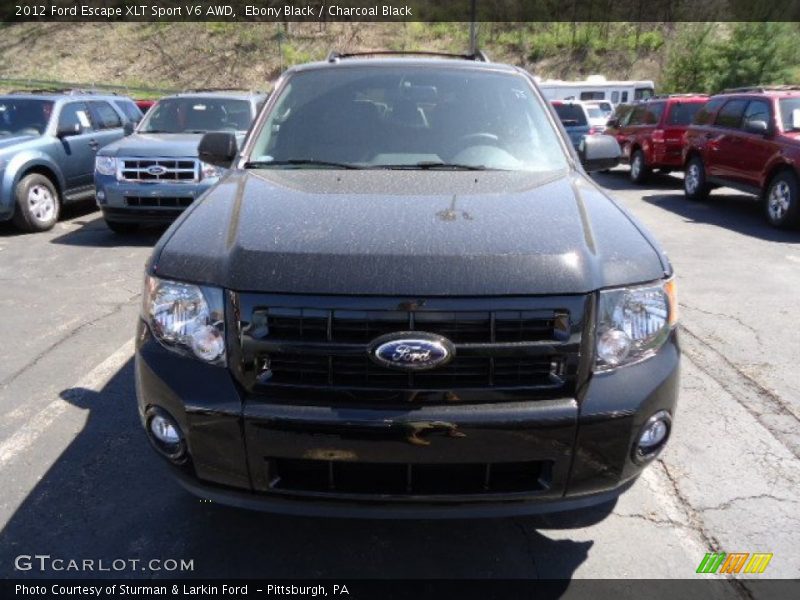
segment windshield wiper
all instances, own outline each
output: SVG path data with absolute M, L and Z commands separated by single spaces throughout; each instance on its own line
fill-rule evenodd
M 417 163 L 405 164 L 390 164 L 372 165 L 368 168 L 377 169 L 397 169 L 420 170 L 456 170 L 479 171 L 489 170 L 486 166 L 482 165 L 463 164 L 455 163 L 450 163 L 439 161 L 422 161 Z
M 244 164 L 244 168 L 260 168 L 280 166 L 317 166 L 347 169 L 363 169 L 364 167 L 355 164 L 334 162 L 330 161 L 325 161 L 313 159 L 289 159 L 285 160 L 261 161 L 250 161 Z

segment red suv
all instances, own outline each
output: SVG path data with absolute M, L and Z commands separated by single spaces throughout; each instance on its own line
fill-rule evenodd
M 605 133 L 616 137 L 622 149 L 624 162 L 631 164 L 630 177 L 633 182 L 640 184 L 644 182 L 654 167 L 664 172 L 682 168 L 682 141 L 686 129 L 699 109 L 708 101 L 708 96 L 690 94 L 653 98 L 630 106 L 630 110 L 618 111 L 619 118 L 611 120 Z
M 766 218 L 771 225 L 778 227 L 800 227 L 798 172 L 800 168 L 800 86 L 781 86 L 770 88 L 743 88 L 728 91 L 713 97 L 697 115 L 695 121 L 686 133 L 684 147 L 684 161 L 686 172 L 684 187 L 687 199 L 704 200 L 713 187 L 723 185 L 756 195 L 763 201 Z

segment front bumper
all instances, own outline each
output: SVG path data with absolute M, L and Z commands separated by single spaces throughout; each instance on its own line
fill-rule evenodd
M 172 183 L 167 182 L 143 183 L 119 181 L 113 176 L 105 176 L 95 173 L 95 182 L 97 203 L 106 220 L 118 222 L 153 223 L 170 223 L 207 190 L 217 182 L 219 178 L 209 178 L 198 182 Z
M 582 508 L 610 501 L 631 486 L 645 466 L 633 462 L 632 451 L 640 429 L 649 416 L 662 409 L 674 415 L 678 387 L 679 351 L 675 332 L 656 355 L 641 363 L 604 374 L 594 375 L 577 397 L 476 405 L 421 406 L 405 410 L 275 403 L 247 395 L 227 370 L 174 354 L 158 344 L 142 322 L 137 337 L 136 366 L 137 396 L 143 423 L 147 409 L 155 405 L 170 412 L 186 435 L 190 462 L 176 469 L 180 482 L 192 492 L 219 503 L 290 514 L 408 518 L 470 517 L 544 513 Z M 385 465 L 390 471 L 407 464 L 410 472 L 432 466 L 457 471 L 461 466 L 479 464 L 540 464 L 536 483 L 524 489 L 419 493 L 410 487 L 408 493 L 388 493 L 384 490 L 282 489 L 275 485 L 275 464 L 283 461 L 305 464 L 318 460 L 333 471 L 345 464 L 351 466 Z

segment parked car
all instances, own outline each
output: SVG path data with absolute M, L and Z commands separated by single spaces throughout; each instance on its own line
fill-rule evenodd
M 627 108 L 621 108 L 604 133 L 614 136 L 621 145 L 623 161 L 630 164 L 630 177 L 633 182 L 641 184 L 646 181 L 653 169 L 658 169 L 663 173 L 683 167 L 682 154 L 683 136 L 693 117 L 708 100 L 708 96 L 699 94 L 684 94 L 662 97 L 657 97 L 631 105 Z
M 609 117 L 610 119 L 614 112 L 614 105 L 608 101 L 601 100 L 597 101 L 593 101 L 585 102 L 586 107 L 595 107 L 600 109 L 605 120 L 603 123 L 604 127 Z
M 222 170 L 198 160 L 197 146 L 203 134 L 209 131 L 231 131 L 241 141 L 265 98 L 264 94 L 250 92 L 216 91 L 178 94 L 164 98 L 151 108 L 134 134 L 103 149 L 97 156 L 95 172 L 96 198 L 106 223 L 111 230 L 118 233 L 130 233 L 145 223 L 169 223 L 217 180 Z
M 148 99 L 138 99 L 134 101 L 143 114 L 147 112 L 156 102 L 156 100 Z
M 35 232 L 49 230 L 55 225 L 63 204 L 89 198 L 94 195 L 93 172 L 96 153 L 99 149 L 122 138 L 141 114 L 129 98 L 78 91 L 60 90 L 16 93 L 0 96 L 0 221 L 12 220 L 17 227 L 25 231 Z
M 782 228 L 800 227 L 800 202 L 798 180 L 800 173 L 800 86 L 777 86 L 772 87 L 744 88 L 713 96 L 698 114 L 686 133 L 683 156 L 686 171 L 684 185 L 686 197 L 693 200 L 705 200 L 713 186 L 728 186 L 757 196 L 763 204 L 765 217 L 771 225 Z
M 577 149 L 584 137 L 593 133 L 588 113 L 582 102 L 576 101 L 550 101 L 557 115 L 568 135 L 573 147 Z
M 600 134 L 605 131 L 607 122 L 609 118 L 607 114 L 601 107 L 594 103 L 585 103 L 585 108 L 588 116 L 590 128 L 589 135 Z
M 620 147 L 608 136 L 586 136 L 577 155 L 530 75 L 520 68 L 473 59 L 363 58 L 333 54 L 326 62 L 293 67 L 283 75 L 240 150 L 234 132 L 205 134 L 199 149 L 201 161 L 227 171 L 221 180 L 183 214 L 157 244 L 146 268 L 143 309 L 136 336 L 136 387 L 141 421 L 153 446 L 188 489 L 211 501 L 278 512 L 381 517 L 483 516 L 574 509 L 610 501 L 627 489 L 667 443 L 678 394 L 678 356 L 674 271 L 655 239 L 586 174 L 616 164 Z

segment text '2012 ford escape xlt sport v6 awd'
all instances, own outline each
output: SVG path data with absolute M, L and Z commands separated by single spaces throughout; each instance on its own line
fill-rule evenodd
M 200 144 L 200 159 L 231 170 L 166 231 L 149 261 L 135 356 L 139 413 L 152 444 L 174 467 L 179 480 L 191 491 L 218 502 L 282 512 L 374 516 L 442 517 L 559 511 L 608 502 L 626 489 L 667 442 L 676 405 L 679 357 L 673 272 L 665 254 L 642 227 L 588 178 L 555 115 L 528 74 L 516 68 L 475 60 L 357 58 L 333 55 L 327 62 L 292 68 L 283 76 L 239 152 L 234 134 L 209 133 Z M 617 141 L 607 136 L 591 136 L 579 148 L 587 170 L 610 168 L 620 159 Z

